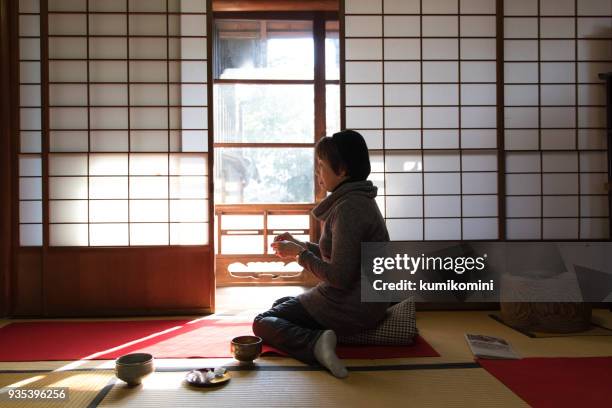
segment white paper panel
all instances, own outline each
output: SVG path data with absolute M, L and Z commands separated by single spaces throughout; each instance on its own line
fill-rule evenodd
M 56 59 L 83 59 L 87 58 L 87 45 L 85 37 L 49 37 L 49 58 Z
M 88 204 L 86 200 L 65 200 L 59 201 L 51 200 L 49 203 L 49 211 L 50 223 L 84 223 L 88 222 Z
M 165 12 L 166 10 L 167 2 L 164 0 L 129 0 L 128 7 L 130 12 Z
M 87 199 L 88 193 L 88 183 L 86 177 L 49 177 L 49 199 Z
M 90 244 L 92 246 L 124 246 L 128 245 L 128 224 L 89 224 Z
M 91 154 L 89 158 L 89 172 L 91 176 L 110 175 L 123 175 L 128 173 L 128 158 L 127 154 L 103 154 Z
M 426 149 L 459 148 L 459 134 L 458 130 L 423 130 L 423 148 Z
M 423 37 L 455 37 L 458 35 L 459 19 L 457 16 L 422 16 L 422 33 Z M 415 36 L 419 36 L 418 32 Z
M 132 131 L 130 135 L 131 150 L 134 151 L 150 152 L 161 151 L 168 151 L 168 140 L 169 136 L 167 131 Z M 127 137 L 126 139 L 126 146 L 127 144 Z
M 39 85 L 20 85 L 19 89 L 20 95 L 20 106 L 41 106 L 41 94 Z
M 460 16 L 461 37 L 496 37 L 496 23 L 495 16 Z
M 541 219 L 508 219 L 506 223 L 506 231 L 507 239 L 541 239 Z
M 123 12 L 127 11 L 127 2 L 124 0 L 89 0 L 89 10 L 97 12 Z
M 87 34 L 87 22 L 85 14 L 48 14 L 48 33 L 50 36 L 57 35 L 68 35 L 83 36 Z
M 345 17 L 345 33 L 346 37 L 380 37 L 382 34 L 382 16 L 349 16 L 351 15 Z
M 383 18 L 383 28 L 385 37 L 416 37 L 420 36 L 420 16 L 401 16 L 385 15 Z
M 128 131 L 118 131 L 108 130 L 106 131 L 93 131 L 90 133 L 91 145 L 91 152 L 113 152 L 128 151 Z
M 40 62 L 19 62 L 20 72 L 20 83 L 40 83 L 41 79 L 40 77 L 41 73 L 40 68 Z
M 90 61 L 89 65 L 90 73 L 90 82 L 123 82 L 127 81 L 127 69 L 125 61 Z M 131 82 L 137 80 L 131 77 L 130 77 Z
M 479 196 L 462 196 L 463 216 L 468 217 L 487 217 L 491 216 L 494 217 L 498 215 L 498 197 L 495 195 L 483 195 Z
M 86 11 L 87 5 L 86 0 L 48 0 L 48 11 L 71 11 L 76 12 L 78 11 L 82 12 Z
M 540 5 L 540 11 L 541 15 L 575 15 L 575 0 L 541 0 Z
M 360 128 L 365 129 L 382 128 L 382 108 L 362 108 L 354 107 L 350 108 L 346 107 L 346 122 L 347 128 Z
M 41 166 L 41 159 L 40 155 L 19 155 L 19 175 L 23 177 L 24 176 L 41 176 L 42 169 Z
M 209 223 L 170 223 L 170 245 L 208 245 L 208 235 Z
M 423 194 L 423 184 L 422 175 L 419 173 L 390 173 L 385 175 L 386 187 L 386 194 L 395 195 L 408 195 Z
M 153 176 L 160 175 L 167 175 L 169 164 L 167 154 L 150 154 L 143 153 L 139 154 L 130 154 L 129 161 L 129 167 L 130 175 L 149 175 Z
M 130 199 L 164 199 L 168 198 L 168 178 L 165 176 L 140 176 L 136 177 L 130 177 Z
M 20 134 L 20 149 L 22 153 L 41 153 L 41 132 L 23 131 Z
M 546 197 L 543 197 L 543 217 L 577 217 L 579 212 L 578 209 L 578 196 L 564 196 Z
M 541 217 L 541 197 L 537 196 L 530 196 L 512 197 L 510 196 L 506 198 L 506 211 L 507 217 Z
M 457 62 L 452 62 L 433 61 L 429 62 L 423 62 L 422 64 L 423 82 L 457 82 L 459 78 L 458 77 L 459 68 Z M 483 82 L 483 77 L 479 77 L 479 82 Z
M 385 171 L 390 172 L 418 172 L 423 170 L 422 161 L 422 154 L 418 151 L 396 151 L 392 152 L 386 152 L 385 157 Z
M 384 67 L 385 83 L 419 83 L 421 76 L 421 65 L 419 62 L 393 61 L 385 62 Z M 381 80 L 375 78 L 380 76 L 379 63 L 365 63 L 355 62 L 354 65 L 359 64 L 379 64 L 376 66 L 359 66 L 371 73 L 367 75 L 365 73 L 355 72 L 355 78 L 354 82 L 362 82 L 357 79 L 358 75 L 364 78 L 363 82 L 376 82 Z M 369 70 L 375 68 L 374 72 Z M 374 75 L 377 77 L 369 77 Z
M 40 47 L 40 38 L 19 38 L 19 60 L 40 60 L 41 56 Z
M 421 108 L 407 107 L 389 107 L 384 109 L 385 116 L 385 120 L 384 124 L 386 129 L 403 128 L 419 128 L 421 125 Z
M 419 240 L 423 239 L 423 221 L 419 219 L 387 219 L 386 222 L 390 237 L 391 240 Z
M 390 218 L 419 218 L 423 216 L 423 198 L 416 196 L 390 196 L 386 198 L 386 216 Z
M 353 39 L 347 38 L 345 41 L 345 58 L 348 60 L 379 60 L 382 56 L 382 39 Z
M 130 108 L 130 124 L 132 129 L 166 129 L 168 126 L 168 113 L 166 108 L 149 108 Z
M 538 83 L 538 63 L 504 63 L 504 79 L 506 84 L 519 83 Z
M 181 108 L 181 125 L 182 129 L 206 129 L 208 121 L 206 116 L 207 114 L 207 108 Z
M 143 15 L 130 15 L 129 20 L 129 25 L 130 35 L 135 36 L 166 36 L 166 15 L 160 14 L 153 14 L 149 15 L 145 14 Z
M 208 200 L 170 200 L 170 222 L 208 222 Z M 274 222 L 274 217 L 281 217 L 279 216 L 270 216 L 269 221 L 269 228 L 276 228 Z M 293 227 L 289 222 L 283 224 L 285 228 Z M 308 228 L 308 224 L 307 226 L 302 228 Z
M 170 176 L 170 198 L 182 199 L 195 198 L 199 198 L 203 199 L 207 198 L 208 182 L 207 177 L 193 176 Z
M 534 17 L 527 17 L 523 18 L 517 17 L 508 17 L 504 19 L 504 38 L 537 38 L 538 34 L 538 19 Z
M 495 129 L 488 129 L 484 130 L 474 129 L 472 130 L 464 129 L 462 130 L 461 139 L 462 137 L 461 143 L 462 147 L 466 149 L 477 148 L 495 148 L 497 145 L 497 137 Z
M 87 224 L 51 224 L 49 227 L 49 238 L 51 246 L 88 246 L 88 228 Z
M 497 171 L 497 151 L 475 151 L 477 152 L 464 151 L 462 154 L 462 171 Z
M 461 217 L 461 196 L 425 196 L 424 199 L 425 217 Z
M 208 175 L 208 164 L 206 155 L 196 154 L 170 154 L 170 175 L 180 175 L 184 176 L 189 175 Z
M 461 58 L 467 60 L 480 60 L 485 59 L 496 60 L 496 39 L 460 39 L 461 54 Z
M 607 217 L 609 212 L 608 209 L 608 201 L 607 196 L 580 196 L 580 208 L 581 216 L 586 217 Z
M 461 239 L 461 219 L 425 219 L 425 240 L 457 240 Z
M 578 219 L 542 219 L 543 227 L 543 239 L 578 239 Z
M 506 194 L 511 195 L 526 195 L 541 194 L 541 176 L 538 174 L 508 174 L 506 177 Z
M 127 85 L 107 84 L 102 85 L 90 85 L 90 104 L 93 106 L 123 106 L 127 105 Z
M 504 15 L 536 15 L 538 10 L 538 5 L 536 0 L 515 0 L 508 2 L 504 2 Z
M 423 105 L 457 105 L 459 101 L 459 87 L 455 84 L 450 85 L 448 84 L 426 84 L 422 85 L 423 93 Z
M 585 219 L 580 219 L 580 238 L 585 239 L 607 239 L 609 236 L 609 224 L 607 218 L 590 218 Z
M 497 173 L 490 172 L 488 173 L 462 173 L 462 189 L 464 194 L 497 194 Z
M 128 200 L 89 200 L 89 219 L 91 223 L 104 222 L 128 222 Z
M 422 59 L 435 59 L 445 60 L 458 58 L 458 53 L 459 41 L 456 39 L 421 39 L 423 48 L 422 53 Z M 385 43 L 385 57 L 387 57 L 387 48 Z M 412 54 L 414 58 L 418 59 L 419 55 Z M 419 40 L 413 40 L 418 44 Z M 416 53 L 418 50 L 418 46 L 415 51 Z M 406 58 L 397 58 L 400 59 L 408 59 Z
M 361 106 L 382 105 L 382 85 L 346 85 L 346 106 Z
M 201 131 L 197 130 L 184 130 L 180 132 L 180 149 L 176 149 L 184 152 L 208 152 L 208 134 L 206 130 Z
M 425 189 L 425 194 L 460 194 L 460 173 L 424 173 Z
M 578 174 L 542 174 L 543 190 L 543 194 L 578 194 Z
M 423 153 L 424 167 L 424 171 L 428 172 L 443 171 L 460 171 L 460 159 L 459 152 L 446 152 L 426 151 Z
M 449 14 L 458 12 L 458 0 L 430 0 L 422 4 L 422 14 Z
M 21 177 L 19 180 L 19 198 L 22 200 L 40 200 L 42 197 L 42 183 L 41 178 L 37 177 L 31 177 L 25 178 Z
M 540 33 L 542 38 L 573 38 L 575 35 L 574 18 L 548 18 L 540 20 Z M 580 22 L 579 24 L 579 31 L 580 29 Z M 533 37 L 537 37 L 537 33 L 536 35 Z
M 20 130 L 41 130 L 41 108 L 20 108 Z
M 421 132 L 418 130 L 385 130 L 385 149 L 417 149 L 421 148 Z M 382 148 L 382 132 L 380 132 L 375 140 L 373 135 L 369 138 L 364 135 L 364 137 L 369 147 L 374 148 Z M 364 132 L 360 131 L 363 135 Z
M 542 172 L 578 172 L 578 156 L 577 152 L 544 152 L 542 155 Z
M 128 198 L 128 181 L 127 177 L 90 177 L 89 182 L 89 199 L 124 199 Z M 133 191 L 136 187 L 130 186 L 130 191 Z
M 384 4 L 385 13 L 390 14 L 418 14 L 420 11 L 420 0 L 383 0 Z M 376 4 L 378 0 L 375 0 L 370 3 Z M 364 0 L 360 0 L 360 2 L 364 2 Z
M 606 185 L 607 179 L 606 174 L 598 173 L 586 173 L 580 174 L 580 188 L 582 194 L 603 194 L 607 193 Z
M 40 11 L 40 0 L 19 0 L 19 2 L 18 9 L 20 13 L 39 13 Z
M 423 127 L 430 128 L 458 128 L 459 109 L 454 107 L 449 108 L 445 107 L 441 108 L 427 107 L 423 109 Z M 467 127 L 467 124 L 463 125 Z
M 28 224 L 19 226 L 20 242 L 20 246 L 42 246 L 42 224 Z
M 87 105 L 87 86 L 78 84 L 51 84 L 49 87 L 49 102 L 51 106 L 60 106 L 64 105 L 71 106 Z
M 206 74 L 207 72 L 207 61 L 181 61 L 179 70 L 178 71 L 179 76 L 176 80 L 186 83 L 207 83 L 207 78 Z M 174 76 L 170 75 L 171 81 L 174 81 L 173 77 Z
M 199 38 L 180 37 L 180 43 L 177 48 L 178 53 L 180 49 L 180 54 L 174 57 L 189 60 L 189 59 L 196 60 L 203 60 L 207 58 L 206 42 Z
M 42 201 L 19 201 L 19 223 L 42 223 Z
M 65 129 L 70 130 L 87 129 L 87 108 L 49 108 L 50 120 L 50 129 Z
M 129 200 L 130 216 L 130 222 L 167 222 L 169 215 L 169 204 L 167 200 Z
M 169 228 L 167 223 L 139 223 L 137 224 L 130 224 L 130 245 L 168 245 L 169 241 Z
M 350 0 L 345 3 L 345 12 L 348 14 L 359 14 L 380 13 L 382 9 L 382 0 Z
M 87 154 L 63 154 L 55 153 L 49 155 L 49 175 L 54 176 L 70 176 L 87 175 Z
M 384 85 L 384 102 L 386 106 L 393 105 L 416 106 L 421 104 L 421 89 L 420 85 L 412 84 L 407 85 L 403 84 Z
M 463 228 L 463 239 L 470 240 L 498 239 L 498 218 L 470 218 L 462 220 Z

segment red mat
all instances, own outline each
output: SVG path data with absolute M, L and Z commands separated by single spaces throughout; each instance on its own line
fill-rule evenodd
M 591 357 L 589 358 L 527 358 L 520 360 L 489 360 L 479 359 L 478 363 L 526 402 L 533 407 L 597 407 L 612 406 L 612 357 Z
M 221 358 L 232 357 L 229 348 L 230 341 L 233 337 L 252 333 L 250 321 L 234 322 L 227 320 L 200 319 L 196 320 L 101 321 L 93 322 L 40 322 L 12 323 L 0 329 L 0 361 L 25 361 L 114 359 L 124 354 L 136 352 L 147 352 L 158 358 Z M 339 346 L 337 352 L 340 358 L 383 359 L 405 357 L 435 357 L 440 356 L 425 340 L 419 337 L 413 346 L 390 347 L 386 346 Z M 264 353 L 283 354 L 269 347 L 264 346 Z

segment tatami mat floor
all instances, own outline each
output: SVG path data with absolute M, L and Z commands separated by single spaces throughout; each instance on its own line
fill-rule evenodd
M 388 406 L 452 407 L 475 406 L 502 407 L 524 406 L 524 402 L 497 380 L 476 364 L 463 338 L 466 332 L 499 336 L 509 341 L 522 357 L 554 357 L 612 356 L 612 336 L 587 336 L 544 338 L 530 338 L 488 317 L 490 312 L 478 311 L 444 312 L 417 312 L 417 324 L 423 337 L 440 353 L 440 357 L 375 360 L 346 360 L 351 371 L 348 380 L 338 380 L 321 370 L 314 370 L 294 360 L 286 358 L 262 358 L 257 361 L 258 370 L 232 370 L 232 379 L 226 386 L 212 390 L 192 389 L 182 381 L 188 369 L 223 365 L 236 367 L 236 363 L 230 359 L 170 359 L 156 360 L 157 371 L 146 379 L 140 387 L 130 388 L 120 381 L 114 381 L 113 361 L 69 361 L 0 363 L 0 387 L 23 384 L 35 387 L 44 386 L 70 387 L 70 403 L 49 403 L 48 406 L 129 407 L 182 407 L 203 406 L 226 407 L 246 406 L 263 407 L 355 407 Z M 270 300 L 267 296 L 262 302 L 248 309 L 227 308 L 219 313 L 223 318 L 232 319 L 250 316 L 269 306 Z M 605 310 L 595 310 L 595 320 L 612 328 L 612 312 Z M 0 406 L 15 407 L 43 407 L 44 403 L 8 403 L 0 401 Z M 292 294 L 297 294 L 302 289 L 294 288 Z M 7 324 L 6 320 L 0 320 L 0 326 Z

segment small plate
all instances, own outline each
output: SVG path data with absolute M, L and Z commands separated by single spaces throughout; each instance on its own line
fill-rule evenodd
M 204 368 L 192 370 L 185 375 L 185 380 L 188 384 L 199 387 L 212 387 L 220 385 L 225 383 L 231 379 L 230 371 L 226 371 L 222 376 L 212 378 L 211 380 L 206 380 L 206 373 L 214 371 L 214 368 Z

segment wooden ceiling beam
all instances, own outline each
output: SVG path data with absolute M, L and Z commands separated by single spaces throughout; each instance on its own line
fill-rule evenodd
M 339 11 L 339 0 L 213 0 L 213 12 L 240 11 Z

